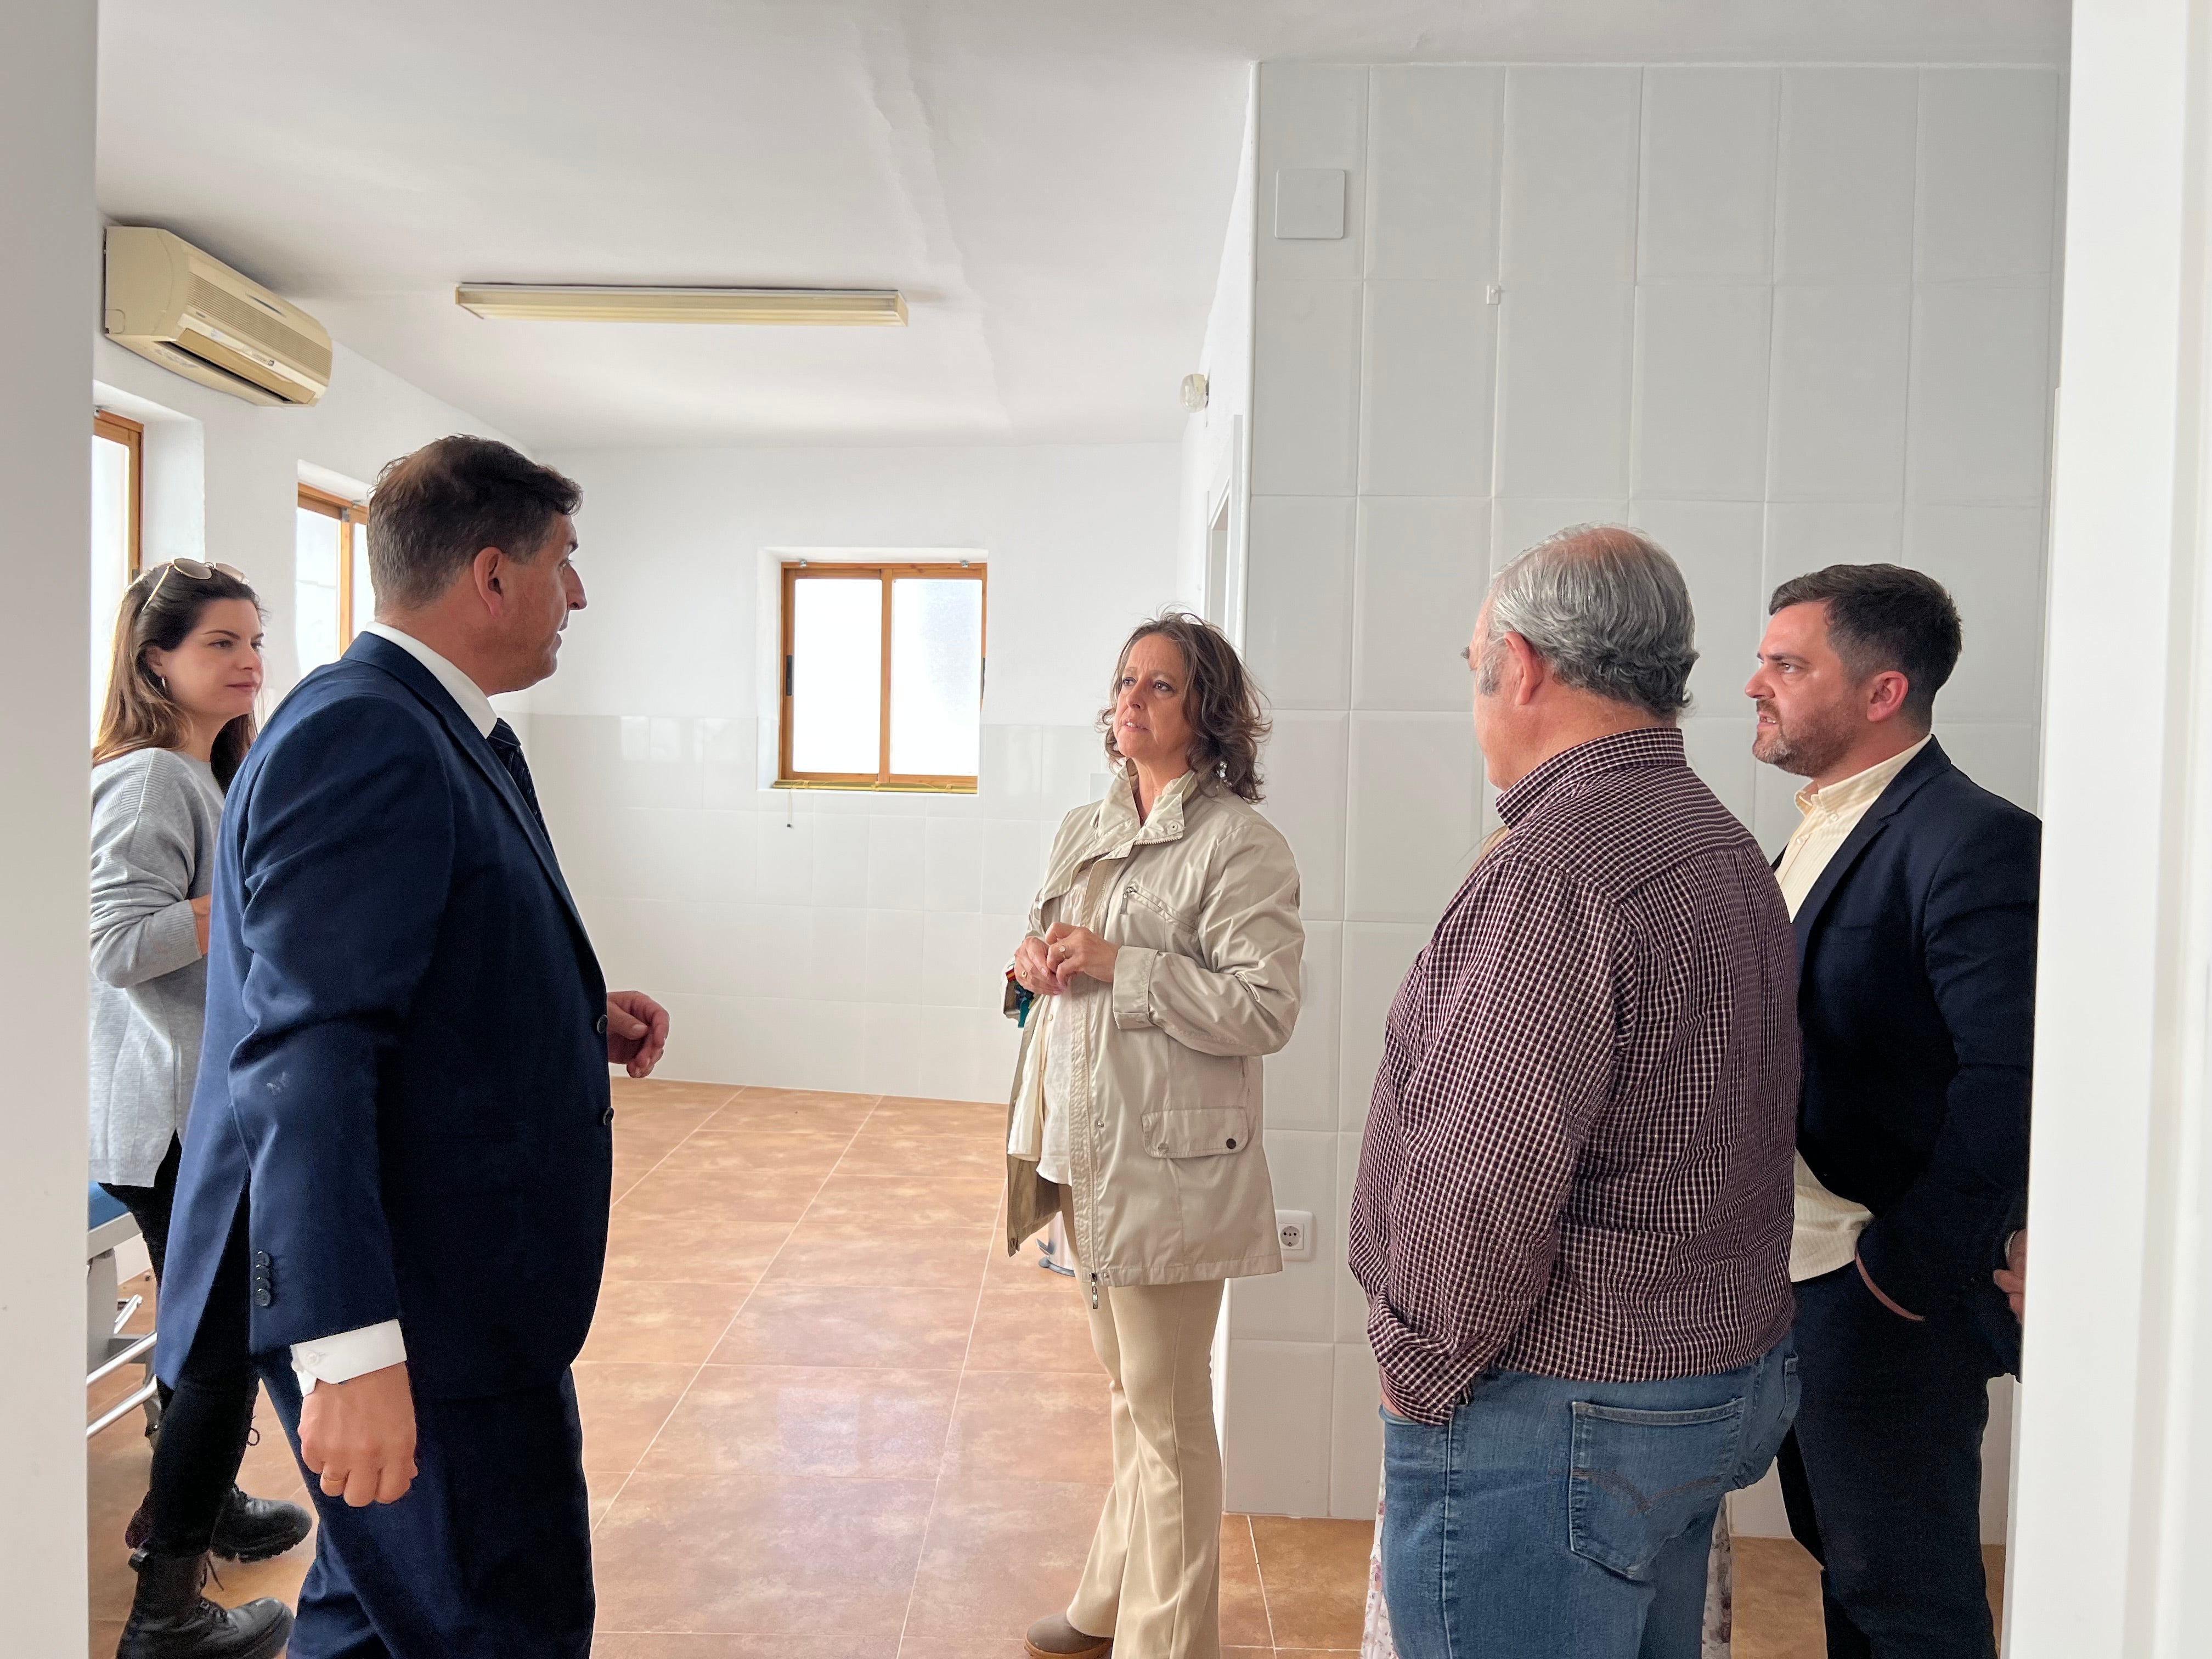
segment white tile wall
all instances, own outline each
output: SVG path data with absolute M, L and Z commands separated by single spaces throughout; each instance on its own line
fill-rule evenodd
M 1261 151 L 1266 165 L 1345 167 L 1352 179 L 1346 239 L 1259 246 L 1251 615 L 1255 660 L 1281 683 L 1269 806 L 1300 853 L 1313 945 L 1300 1036 L 1269 1068 L 1273 1125 L 1303 1189 L 1334 1121 L 1333 1214 L 1341 1235 L 1389 1002 L 1471 856 L 1488 802 L 1469 730 L 1464 644 L 1490 572 L 1550 532 L 1591 520 L 1638 523 L 1678 557 L 1698 607 L 1700 659 L 1684 732 L 1692 766 L 1773 851 L 1796 823 L 1796 780 L 1753 762 L 1743 695 L 1774 584 L 1830 562 L 1904 560 L 1949 584 L 1966 616 L 1967 656 L 1939 702 L 1939 736 L 1985 786 L 2033 805 L 2040 679 L 2043 525 L 2060 91 L 2055 73 L 2021 69 L 1448 67 L 1266 67 L 1261 76 Z M 1320 1299 L 1300 1280 L 1232 1295 L 1228 1453 L 1231 1503 L 1297 1513 L 1371 1514 L 1380 1439 L 1363 1299 L 1340 1259 Z

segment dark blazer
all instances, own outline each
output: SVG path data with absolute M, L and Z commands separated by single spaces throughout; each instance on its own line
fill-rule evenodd
M 492 749 L 427 669 L 390 641 L 363 635 L 339 663 L 307 678 L 280 708 L 232 783 L 217 847 L 204 1045 L 179 1176 L 160 1324 L 159 1371 L 173 1380 L 185 1358 L 241 1205 L 253 1268 L 251 1346 L 257 1353 L 396 1318 L 401 1322 L 415 1389 L 424 1395 L 466 1398 L 556 1379 L 581 1346 L 596 1304 L 609 1215 L 611 1141 L 602 975 L 542 826 Z
M 1960 1306 L 2004 1330 L 2012 1323 L 1990 1279 L 2008 1233 L 2023 1221 L 2027 1183 L 2040 827 L 2036 817 L 1972 783 L 1932 740 L 1889 785 L 1836 854 L 1799 908 L 1795 923 L 1801 951 L 1800 1008 L 1804 1042 L 1799 1150 L 1824 1186 L 1875 1213 L 1858 1248 L 1868 1273 L 1886 1294 L 1910 1311 L 1934 1316 Z

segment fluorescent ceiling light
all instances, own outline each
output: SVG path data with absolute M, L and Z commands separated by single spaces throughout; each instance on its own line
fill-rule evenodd
M 754 325 L 904 325 L 908 319 L 904 299 L 897 290 L 878 290 L 464 283 L 455 289 L 456 304 L 480 317 L 500 319 Z

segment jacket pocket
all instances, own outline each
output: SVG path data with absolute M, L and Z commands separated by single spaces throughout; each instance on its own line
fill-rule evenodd
M 1147 1112 L 1141 1120 L 1146 1150 L 1155 1157 L 1180 1159 L 1233 1154 L 1248 1147 L 1251 1140 L 1251 1115 L 1243 1106 Z
M 1714 1407 L 1681 1411 L 1644 1411 L 1575 1401 L 1569 1498 L 1571 1548 L 1577 1554 L 1629 1579 L 1647 1583 L 1660 1551 L 1719 1504 L 1735 1463 L 1745 1402 L 1741 1397 Z

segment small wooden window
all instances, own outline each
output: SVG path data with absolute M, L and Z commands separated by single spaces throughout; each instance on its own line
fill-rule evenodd
M 136 579 L 143 568 L 143 424 L 105 411 L 96 411 L 93 419 L 94 534 L 103 542 L 103 562 L 120 566 L 123 586 Z
M 295 581 L 295 634 L 301 673 L 338 659 L 374 613 L 374 598 L 367 566 L 364 504 L 306 485 L 298 487 Z
M 986 667 L 986 567 L 981 561 L 910 563 L 791 561 L 782 565 L 782 662 L 779 787 L 974 792 L 979 769 L 981 702 Z

